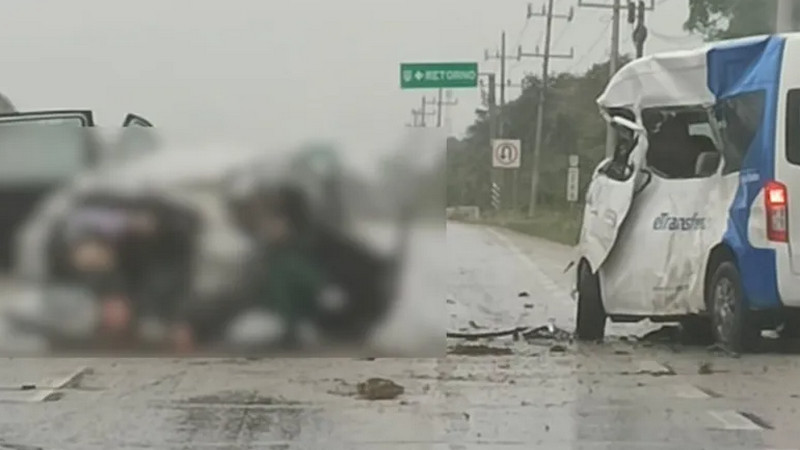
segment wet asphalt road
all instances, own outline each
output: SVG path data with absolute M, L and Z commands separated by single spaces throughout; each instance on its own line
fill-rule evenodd
M 512 355 L 465 356 L 452 354 L 442 359 L 173 360 L 5 359 L 0 367 L 0 449 L 298 449 L 663 449 L 779 449 L 800 448 L 800 359 L 795 355 L 770 353 L 733 358 L 704 349 L 622 339 L 649 330 L 646 325 L 614 326 L 605 344 L 580 344 L 542 339 L 529 341 L 506 338 L 481 343 L 493 349 L 512 349 Z M 571 331 L 575 306 L 563 270 L 571 256 L 569 248 L 500 230 L 460 224 L 448 224 L 449 274 L 449 330 L 477 331 L 552 322 Z M 405 387 L 404 393 L 394 400 L 368 401 L 356 396 L 356 383 L 371 377 L 386 377 Z M 451 353 L 464 342 L 451 340 Z

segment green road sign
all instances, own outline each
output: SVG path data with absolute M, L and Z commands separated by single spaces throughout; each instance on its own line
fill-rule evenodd
M 400 67 L 401 89 L 470 88 L 475 88 L 478 84 L 478 63 L 403 63 Z

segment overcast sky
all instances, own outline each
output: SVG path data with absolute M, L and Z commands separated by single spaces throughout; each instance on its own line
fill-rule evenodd
M 305 138 L 330 137 L 348 145 L 372 145 L 386 140 L 411 120 L 410 110 L 419 104 L 422 91 L 400 91 L 398 63 L 420 61 L 480 61 L 482 70 L 494 70 L 496 62 L 483 62 L 483 50 L 498 47 L 501 30 L 507 30 L 509 50 L 521 43 L 530 52 L 543 39 L 544 19 L 525 19 L 527 1 L 517 0 L 117 0 L 5 0 L 0 3 L 1 90 L 21 109 L 84 108 L 95 109 L 100 124 L 116 125 L 129 110 L 144 115 L 160 127 L 192 132 L 223 132 L 271 142 L 294 142 Z M 568 52 L 574 46 L 575 60 L 553 60 L 553 71 L 580 71 L 608 56 L 610 37 L 610 9 L 576 8 L 574 22 L 554 21 L 553 52 Z M 647 53 L 690 47 L 700 42 L 680 29 L 688 10 L 688 0 L 657 0 L 657 8 L 647 17 L 651 32 L 646 49 Z M 477 90 L 457 90 L 458 106 L 452 109 L 452 131 L 457 134 L 470 123 L 481 98 Z M 515 83 L 527 71 L 540 71 L 540 59 L 509 63 Z M 623 22 L 622 50 L 632 51 L 630 28 Z M 578 0 L 555 0 L 557 12 L 566 12 Z M 538 11 L 544 0 L 532 2 Z

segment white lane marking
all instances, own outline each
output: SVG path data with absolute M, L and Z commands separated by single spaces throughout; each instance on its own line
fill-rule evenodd
M 677 397 L 687 399 L 708 399 L 712 397 L 709 394 L 698 388 L 689 384 L 681 385 L 675 386 L 675 389 Z
M 18 389 L 8 390 L 3 390 L 0 394 L 0 403 L 32 403 L 41 402 L 57 391 L 64 388 L 69 383 L 87 371 L 87 367 L 82 366 L 62 377 L 45 379 L 38 382 L 30 382 L 22 383 Z M 29 391 L 22 388 L 27 385 L 32 386 Z
M 728 410 L 724 411 L 709 411 L 709 414 L 722 424 L 724 430 L 738 430 L 759 431 L 763 430 L 763 428 L 738 412 L 733 410 Z
M 66 376 L 60 378 L 47 380 L 48 382 L 42 384 L 45 389 L 37 390 L 33 393 L 28 401 L 33 402 L 37 402 L 42 401 L 50 395 L 63 388 L 69 383 L 87 371 L 89 367 L 84 366 L 77 368 L 77 369 Z

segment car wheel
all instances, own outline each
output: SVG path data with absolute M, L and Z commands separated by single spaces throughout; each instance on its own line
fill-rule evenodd
M 710 309 L 712 313 L 712 329 L 715 340 L 729 350 L 736 352 L 751 351 L 755 349 L 760 337 L 760 331 L 753 321 L 752 314 L 747 306 L 738 270 L 732 262 L 723 262 L 717 267 L 709 287 L 709 295 Z
M 579 268 L 578 285 L 578 302 L 576 322 L 576 337 L 580 340 L 588 341 L 603 340 L 607 316 L 603 304 L 600 290 L 599 277 L 591 272 L 588 264 L 582 263 Z

